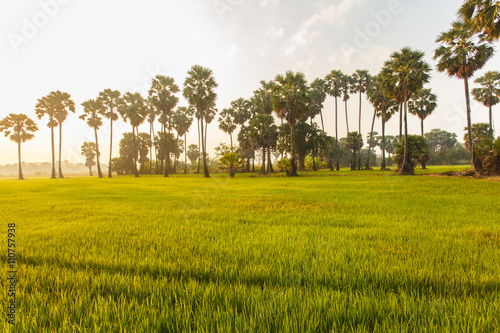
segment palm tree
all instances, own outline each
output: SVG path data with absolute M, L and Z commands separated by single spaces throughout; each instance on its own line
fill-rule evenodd
M 93 176 L 92 170 L 92 166 L 96 164 L 94 161 L 94 159 L 96 155 L 96 146 L 94 142 L 84 142 L 81 147 L 81 154 L 86 157 L 86 161 L 85 166 L 89 167 L 89 176 Z
M 118 101 L 121 95 L 119 91 L 109 89 L 105 89 L 99 93 L 98 101 L 100 102 L 103 107 L 108 111 L 104 113 L 105 117 L 110 120 L 110 149 L 108 171 L 108 177 L 111 178 L 112 176 L 112 170 L 111 165 L 112 157 L 113 135 L 113 121 L 118 120 L 118 116 L 115 112 L 115 109 L 117 106 Z
M 172 127 L 172 121 L 171 119 L 172 113 L 179 100 L 175 94 L 179 92 L 180 90 L 174 79 L 171 77 L 167 77 L 162 75 L 158 75 L 153 79 L 149 94 L 149 100 L 156 110 L 159 116 L 159 120 L 162 125 L 163 137 L 165 141 L 163 145 L 166 165 L 164 172 L 164 177 L 169 177 L 170 159 L 170 154 L 166 140 L 167 136 L 166 131 L 168 127 L 169 134 Z
M 184 153 L 185 157 L 184 170 L 184 174 L 187 174 L 187 133 L 192 124 L 193 120 L 194 109 L 187 107 L 179 107 L 174 113 L 172 117 L 174 129 L 176 130 L 178 138 L 184 136 Z M 174 172 L 175 170 L 175 162 L 174 164 Z
M 38 119 L 40 119 L 46 115 L 49 117 L 49 121 L 47 125 L 51 130 L 51 150 L 52 154 L 51 158 L 52 166 L 51 179 L 56 179 L 55 158 L 55 148 L 54 131 L 54 127 L 56 127 L 58 123 L 55 119 L 55 111 L 54 107 L 50 102 L 50 94 L 39 99 L 36 105 L 35 110 Z
M 362 94 L 365 93 L 368 86 L 372 78 L 367 70 L 356 70 L 356 72 L 352 74 L 353 83 L 352 87 L 352 91 L 359 93 L 359 122 L 358 133 L 361 134 L 361 130 L 362 108 Z M 362 169 L 361 168 L 361 157 L 359 157 L 358 166 L 358 170 Z
M 315 79 L 311 84 L 308 92 L 310 96 L 310 103 L 308 109 L 310 120 L 311 128 L 313 128 L 313 118 L 320 114 L 324 138 L 327 143 L 326 134 L 324 130 L 323 118 L 322 114 L 323 104 L 326 98 L 326 94 L 324 84 L 324 80 L 320 79 Z M 314 131 L 312 131 L 312 141 L 313 147 L 312 151 L 313 169 L 315 171 L 317 171 L 314 152 L 315 152 Z M 333 170 L 333 167 L 330 158 L 330 154 L 328 153 L 328 157 L 330 162 L 330 166 Z
M 481 69 L 493 55 L 494 51 L 492 46 L 485 42 L 479 40 L 478 35 L 472 32 L 469 25 L 459 22 L 454 22 L 451 29 L 441 34 L 435 41 L 441 45 L 435 51 L 434 60 L 439 59 L 437 67 L 438 71 L 445 72 L 451 77 L 456 77 L 464 81 L 465 89 L 467 120 L 467 125 L 469 138 L 469 142 L 472 142 L 471 124 L 471 112 L 469 88 L 469 80 L 477 70 Z M 472 144 L 471 151 L 473 168 L 480 165 L 474 165 L 476 162 L 474 145 Z
M 230 135 L 230 141 L 231 153 L 233 150 L 233 143 L 232 134 L 237 127 L 235 120 L 236 114 L 235 110 L 231 108 L 226 108 L 221 111 L 218 121 L 219 123 L 219 129 L 226 133 Z
M 489 119 L 490 131 L 493 135 L 492 107 L 500 102 L 500 72 L 494 71 L 490 71 L 485 74 L 481 77 L 474 81 L 483 87 L 473 89 L 472 93 L 476 101 L 482 103 L 485 107 L 489 108 Z
M 276 76 L 275 80 L 278 84 L 273 87 L 273 94 L 272 99 L 273 105 L 273 109 L 280 117 L 285 119 L 290 127 L 291 131 L 291 148 L 292 158 L 291 162 L 292 166 L 291 176 L 298 176 L 297 169 L 295 151 L 295 127 L 297 120 L 304 116 L 306 113 L 310 97 L 308 94 L 308 88 L 304 73 L 294 73 L 288 70 L 284 76 L 280 75 Z
M 203 67 L 199 65 L 194 65 L 189 71 L 184 83 L 183 95 L 192 107 L 193 106 L 196 110 L 196 116 L 200 121 L 202 145 L 202 151 L 205 177 L 210 178 L 206 161 L 206 147 L 204 133 L 204 126 L 203 122 L 205 117 L 213 110 L 217 96 L 215 89 L 218 85 L 213 76 L 213 72 L 211 69 Z
M 417 116 L 421 121 L 421 136 L 424 137 L 424 120 L 434 112 L 437 107 L 437 96 L 432 93 L 431 89 L 421 89 L 417 94 L 413 95 L 408 104 L 409 113 Z
M 342 96 L 342 79 L 344 75 L 341 71 L 337 70 L 332 70 L 332 72 L 327 75 L 325 79 L 326 83 L 326 90 L 327 94 L 335 98 L 335 138 L 337 147 L 339 143 L 338 132 L 338 98 Z M 337 157 L 336 164 L 336 168 L 338 172 L 340 169 L 339 163 L 339 159 Z
M 89 99 L 91 100 L 86 101 L 81 104 L 84 108 L 84 114 L 80 116 L 80 119 L 87 120 L 87 125 L 94 129 L 95 139 L 96 154 L 98 175 L 99 178 L 103 178 L 103 176 L 100 165 L 100 159 L 99 161 L 100 154 L 98 140 L 98 136 L 97 132 L 99 128 L 103 124 L 101 115 L 105 114 L 105 110 L 102 108 L 102 104 L 98 101 L 93 99 Z
M 54 91 L 49 94 L 49 102 L 53 107 L 55 111 L 54 117 L 57 121 L 59 125 L 59 178 L 64 178 L 62 171 L 61 161 L 62 151 L 62 125 L 68 116 L 68 112 L 72 112 L 75 113 L 75 103 L 71 98 L 70 94 L 63 92 L 59 91 Z
M 150 142 L 153 143 L 155 137 L 154 128 L 154 124 L 157 115 L 156 110 L 152 103 L 151 98 L 148 98 L 147 103 L 147 122 L 149 123 L 150 131 L 149 133 L 150 137 Z M 153 156 L 153 151 L 152 146 L 151 144 L 150 155 L 149 172 L 150 176 L 152 174 Z M 158 162 L 156 157 L 156 172 L 158 172 Z M 157 152 L 155 150 L 155 158 L 156 156 Z
M 4 132 L 5 137 L 9 136 L 10 140 L 18 144 L 18 155 L 19 171 L 18 180 L 24 180 L 22 169 L 21 148 L 21 144 L 27 141 L 32 139 L 34 136 L 34 132 L 38 131 L 38 127 L 34 121 L 24 114 L 15 114 L 11 113 L 0 121 L 0 132 Z
M 118 111 L 125 122 L 129 122 L 132 127 L 133 140 L 134 150 L 134 173 L 135 177 L 140 177 L 137 170 L 138 150 L 136 140 L 136 136 L 138 132 L 138 128 L 145 120 L 148 114 L 148 110 L 146 105 L 145 100 L 140 93 L 133 93 L 127 92 L 120 99 L 118 103 Z
M 383 79 L 388 81 L 388 86 L 393 88 L 388 92 L 394 95 L 390 97 L 396 98 L 394 94 L 399 90 L 395 89 L 400 86 L 402 94 L 402 100 L 404 107 L 404 122 L 405 152 L 404 161 L 399 171 L 401 175 L 414 175 L 414 168 L 410 159 L 408 141 L 408 128 L 407 113 L 408 107 L 407 103 L 412 94 L 418 93 L 422 88 L 424 83 L 429 82 L 431 68 L 423 59 L 425 53 L 408 48 L 402 48 L 399 52 L 395 52 L 391 55 L 390 60 L 385 62 L 382 74 Z
M 488 0 L 466 0 L 460 9 L 458 13 L 459 16 L 465 23 L 470 24 L 474 32 L 482 34 L 483 38 L 490 42 L 498 41 L 500 38 L 500 1 Z
M 398 107 L 394 100 L 390 98 L 386 92 L 383 88 L 383 77 L 380 75 L 376 75 L 378 76 L 374 77 L 367 89 L 367 95 L 368 99 L 373 106 L 375 110 L 376 115 L 381 118 L 382 122 L 382 157 L 381 170 L 386 170 L 385 147 L 385 123 L 391 118 L 394 111 Z M 369 169 L 369 156 L 368 158 L 367 165 L 366 169 Z M 373 123 L 372 125 L 372 134 L 373 132 Z M 371 138 L 374 136 L 371 134 Z M 367 155 L 370 156 L 370 153 Z M 394 110 L 391 112 L 390 110 Z
M 261 174 L 266 174 L 266 149 L 269 150 L 270 146 L 275 145 L 277 138 L 277 127 L 274 123 L 274 119 L 272 115 L 266 114 L 255 114 L 249 122 L 248 130 L 249 132 L 249 139 L 257 145 L 257 146 L 262 148 L 262 161 Z

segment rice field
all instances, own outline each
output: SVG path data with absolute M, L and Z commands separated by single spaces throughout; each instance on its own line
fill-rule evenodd
M 151 176 L 104 179 L 85 177 L 60 180 L 37 179 L 0 181 L 0 206 L 2 218 L 2 275 L 8 271 L 7 225 L 15 222 L 17 273 L 15 326 L 7 323 L 8 280 L 1 278 L 0 295 L 3 317 L 0 330 L 4 332 L 491 332 L 500 331 L 500 182 L 483 180 L 424 176 L 400 177 L 391 172 L 332 172 L 322 171 L 294 179 L 279 176 L 261 177 L 215 175 L 210 180 L 197 175 Z M 431 168 L 427 172 L 443 172 L 451 168 Z

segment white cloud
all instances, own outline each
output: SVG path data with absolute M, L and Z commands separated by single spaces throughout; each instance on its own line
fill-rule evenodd
M 341 26 L 345 23 L 347 14 L 358 0 L 342 0 L 340 4 L 336 6 L 335 5 L 331 5 L 322 9 L 320 13 L 315 14 L 301 24 L 298 32 L 291 37 L 291 44 L 285 48 L 285 54 L 288 55 L 294 52 L 297 47 L 305 45 L 315 38 L 320 32 L 313 30 L 316 25 L 323 23 L 335 24 Z
M 271 6 L 275 6 L 278 5 L 280 0 L 263 0 L 259 2 L 259 5 L 263 7 Z

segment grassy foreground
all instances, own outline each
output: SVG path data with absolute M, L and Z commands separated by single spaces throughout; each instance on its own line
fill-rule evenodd
M 499 332 L 500 304 L 500 183 L 480 180 L 418 176 L 403 177 L 377 172 L 371 174 L 361 172 L 338 177 L 304 177 L 293 179 L 284 177 L 254 178 L 239 175 L 235 178 L 187 176 L 101 179 L 91 178 L 56 180 L 0 181 L 2 277 L 7 270 L 7 224 L 15 221 L 18 256 L 17 323 L 13 328 L 3 317 L 0 331 L 33 332 L 367 332 Z M 7 280 L 1 278 L 0 300 L 4 315 L 7 305 Z M 319 172 L 310 176 L 331 175 Z

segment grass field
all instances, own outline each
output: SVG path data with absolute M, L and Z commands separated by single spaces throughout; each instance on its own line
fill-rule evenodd
M 0 181 L 0 206 L 2 218 L 2 277 L 7 270 L 7 223 L 16 223 L 17 277 L 17 323 L 12 327 L 3 317 L 0 330 L 22 332 L 431 332 L 492 332 L 500 330 L 500 182 L 472 179 L 418 176 L 400 177 L 391 172 L 328 172 L 324 171 L 294 179 L 283 177 L 252 177 L 240 175 L 233 179 L 220 175 L 207 179 L 200 176 L 144 177 L 123 177 L 111 179 L 75 178 L 62 180 L 32 179 L 22 182 L 10 180 Z M 1 278 L 0 298 L 4 314 L 7 307 L 7 279 Z M 429 169 L 429 173 L 449 171 L 450 167 Z

